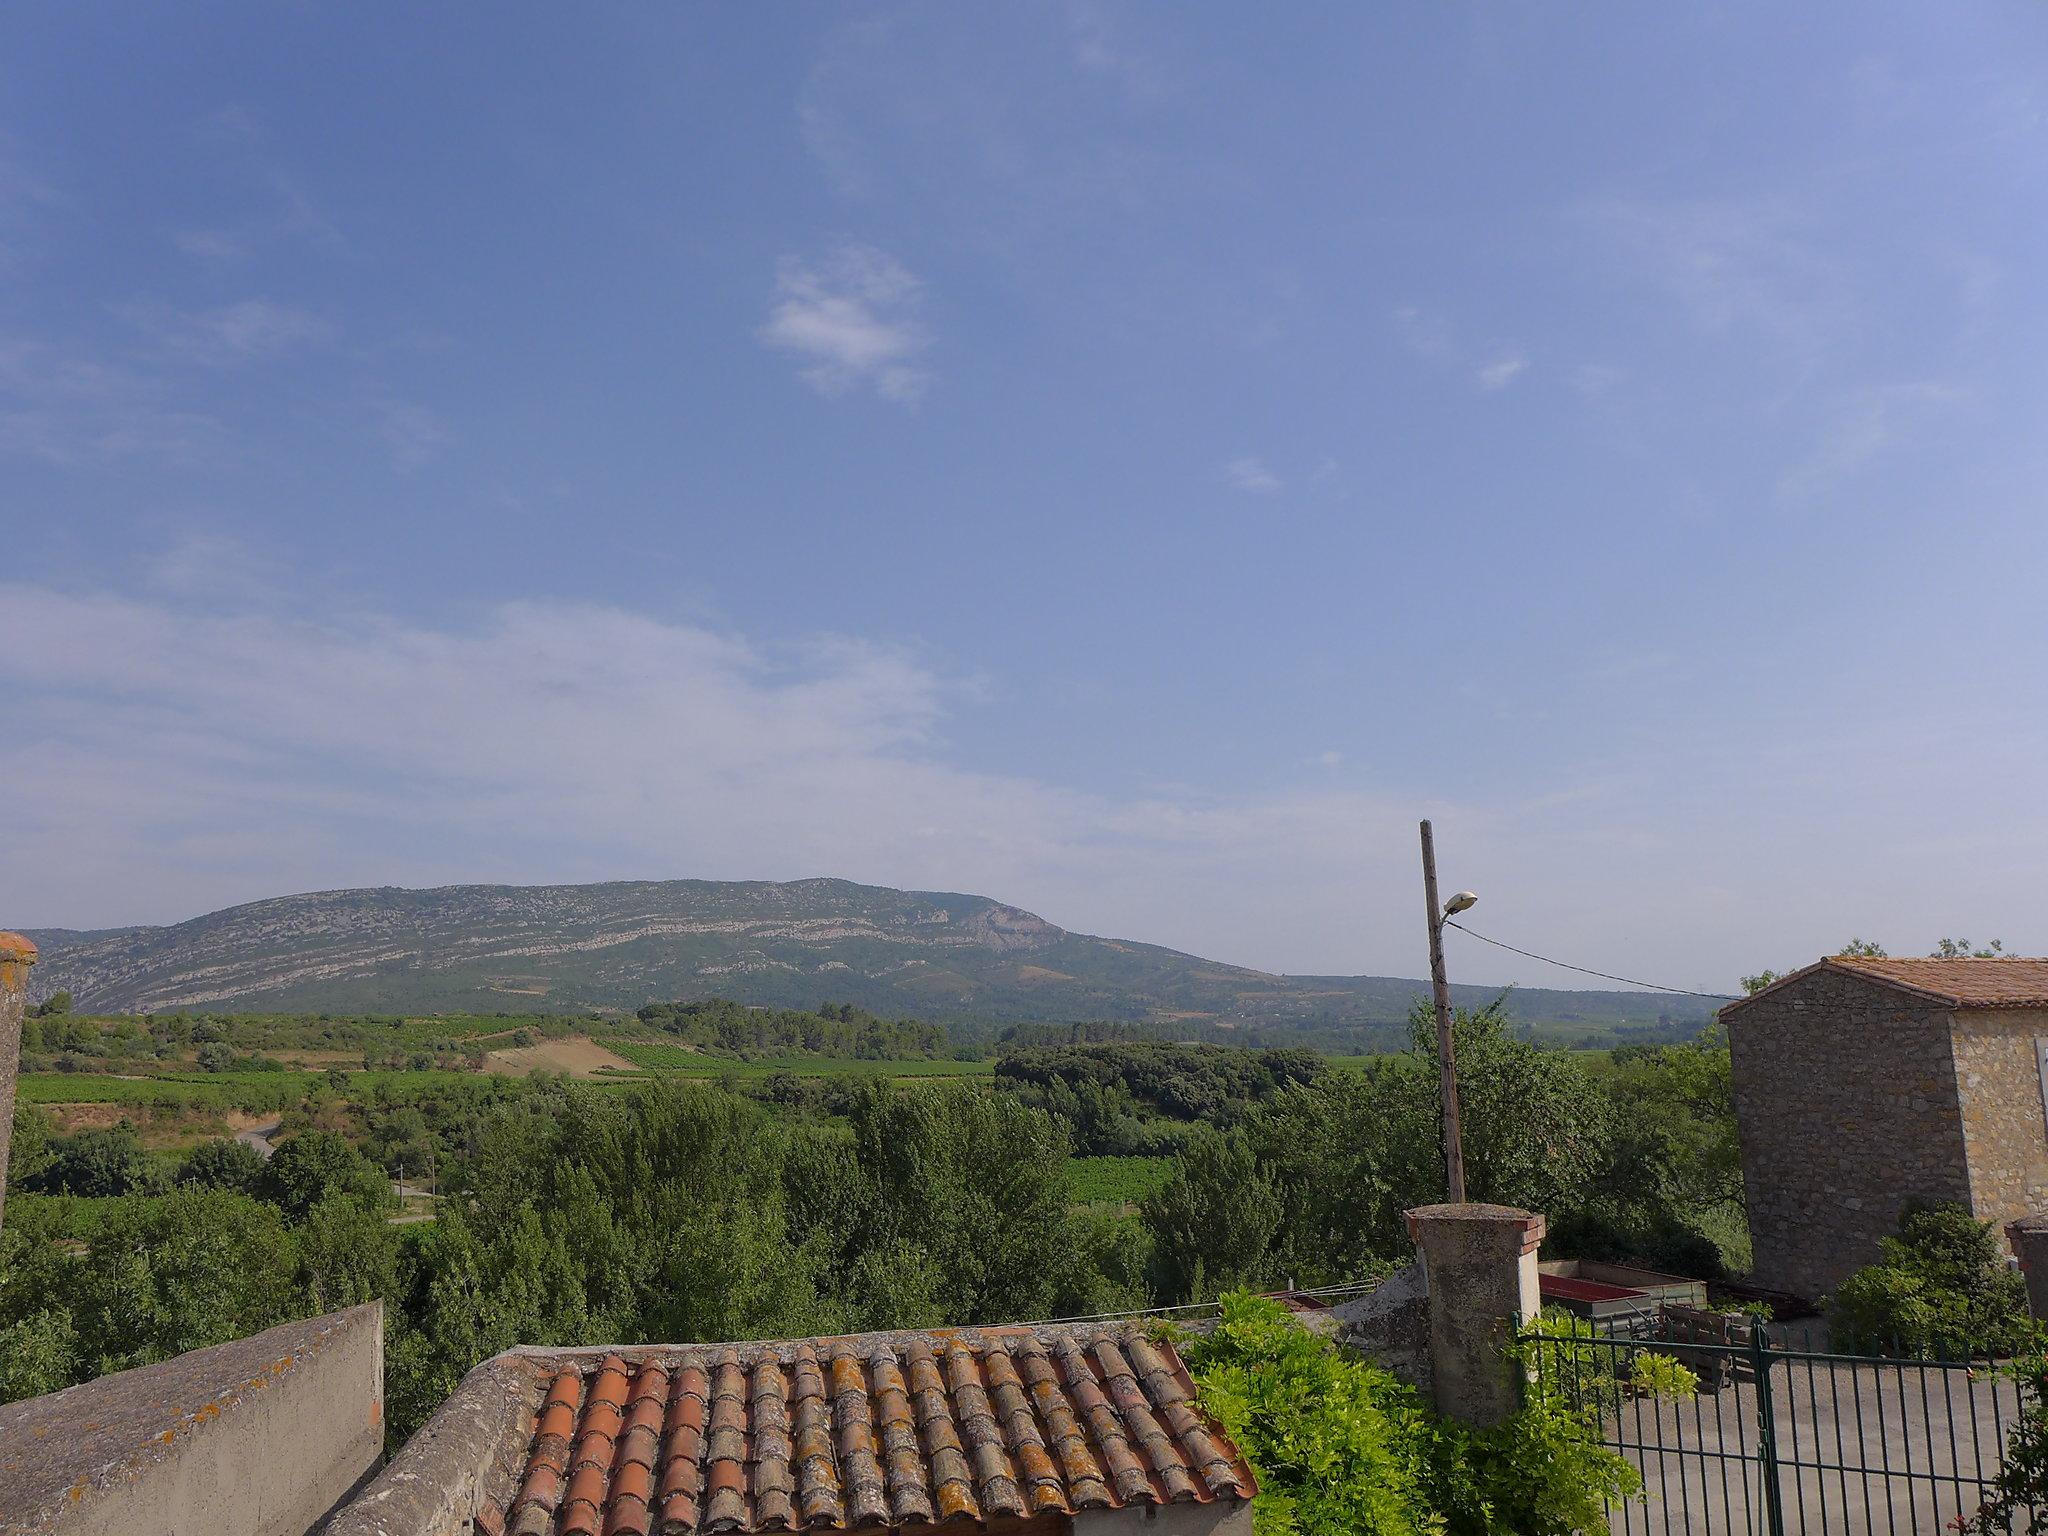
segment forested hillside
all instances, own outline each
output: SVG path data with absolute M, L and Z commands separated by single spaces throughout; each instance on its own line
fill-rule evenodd
M 143 1013 L 205 1008 L 420 1014 L 448 1012 L 634 1010 L 654 1000 L 730 998 L 745 1004 L 795 1010 L 843 1002 L 889 1018 L 917 1018 L 983 1030 L 1044 1020 L 1154 1022 L 1182 1038 L 1358 1051 L 1398 1047 L 1402 1020 L 1427 983 L 1396 978 L 1280 976 L 1202 959 L 1158 946 L 1077 934 L 987 898 L 811 880 L 784 884 L 683 881 L 540 887 L 463 886 L 421 891 L 386 888 L 291 896 L 224 910 L 172 926 L 76 936 L 44 929 L 49 946 L 32 979 L 38 997 L 66 989 L 84 1011 Z M 1695 998 L 1526 988 L 1509 997 L 1508 1016 L 1572 1043 L 1684 1037 L 1707 1020 L 1710 1005 Z M 1467 1007 L 1486 1004 L 1494 989 L 1459 986 L 1453 996 Z

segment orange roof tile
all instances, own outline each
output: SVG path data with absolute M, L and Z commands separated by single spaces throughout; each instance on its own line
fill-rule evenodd
M 1751 997 L 1739 1000 L 1721 1009 L 1723 1015 L 1755 999 L 1771 994 L 1818 971 L 1831 970 L 1853 974 L 1916 993 L 1949 1006 L 1972 1008 L 2023 1008 L 2048 1007 L 2048 959 L 2015 957 L 1975 958 L 1832 956 L 1780 978 Z
M 506 1527 L 511 1536 L 701 1536 L 882 1526 L 960 1519 L 980 1523 L 1083 1510 L 1251 1498 L 1257 1488 L 1249 1466 L 1195 1405 L 1192 1383 L 1172 1346 L 1124 1328 L 1080 1334 L 1012 1328 L 681 1348 L 634 1366 L 618 1354 L 555 1374 L 541 1403 Z

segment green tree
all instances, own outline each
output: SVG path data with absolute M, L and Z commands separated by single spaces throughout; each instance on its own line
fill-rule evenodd
M 289 1240 L 277 1212 L 244 1196 L 214 1191 L 180 1191 L 152 1199 L 127 1201 L 112 1210 L 75 1267 L 69 1292 L 82 1355 L 93 1375 L 127 1368 L 250 1334 L 284 1319 L 292 1312 L 294 1262 Z
M 52 994 L 33 1011 L 40 1017 L 47 1017 L 68 1014 L 74 1005 L 70 991 L 60 989 Z
M 1609 1105 L 1570 1053 L 1543 1049 L 1512 1034 L 1503 997 L 1483 1009 L 1454 1009 L 1453 1029 L 1468 1198 L 1552 1213 L 1571 1209 L 1585 1198 L 1601 1168 L 1611 1130 Z M 1408 1206 L 1444 1197 L 1445 1186 L 1436 1147 L 1441 1145 L 1441 1103 L 1436 1072 L 1436 1027 L 1432 1008 L 1419 1001 L 1411 1012 L 1408 1072 L 1388 1079 L 1402 1099 L 1402 1147 L 1415 1154 L 1403 1193 Z M 1412 1134 L 1418 1121 L 1430 1126 L 1429 1142 Z
M 338 1194 L 319 1201 L 291 1232 L 296 1258 L 295 1282 L 308 1312 L 319 1314 L 380 1299 L 398 1300 L 399 1250 L 397 1232 L 380 1209 L 350 1194 Z
M 263 1172 L 263 1158 L 253 1147 L 233 1138 L 212 1138 L 200 1143 L 189 1152 L 180 1166 L 175 1182 L 181 1186 L 249 1193 Z
M 1984 959 L 2003 958 L 2004 948 L 2001 941 L 1995 939 L 1984 947 L 1975 947 L 1969 939 L 1942 938 L 1938 940 L 1932 955 L 1939 958 L 1973 958 Z
M 322 1201 L 337 1195 L 352 1195 L 373 1208 L 387 1208 L 393 1200 L 385 1174 L 337 1133 L 315 1130 L 282 1139 L 254 1183 L 253 1192 L 282 1211 L 287 1221 L 297 1222 Z
M 1228 1289 L 1262 1286 L 1274 1278 L 1272 1247 L 1285 1210 L 1281 1193 L 1259 1165 L 1249 1134 L 1241 1128 L 1226 1132 L 1209 1130 L 1195 1139 L 1177 1161 L 1172 1179 L 1141 1204 L 1142 1218 L 1152 1241 L 1152 1283 L 1160 1299 L 1174 1302 L 1204 1298 Z
M 1846 1279 L 1829 1305 L 1829 1322 L 1835 1338 L 1848 1348 L 1881 1351 L 1899 1348 L 1958 1356 L 1969 1354 L 2010 1355 L 2033 1337 L 2023 1277 L 2006 1265 L 1991 1223 L 1977 1221 L 1965 1205 L 1913 1203 L 1903 1212 L 1897 1235 L 1880 1240 L 1880 1260 Z
M 29 1181 L 46 1167 L 52 1155 L 54 1133 L 50 1116 L 40 1108 L 24 1099 L 17 1098 L 12 1110 L 10 1153 L 7 1176 L 9 1188 L 26 1187 Z
M 72 1262 L 57 1246 L 57 1212 L 10 1205 L 6 1226 L 0 1229 L 0 1402 L 59 1389 L 79 1379 L 79 1345 L 69 1311 L 74 1292 Z
M 876 1193 L 863 1243 L 874 1248 L 922 1248 L 944 1280 L 937 1301 L 947 1318 L 975 1323 L 1045 1316 L 1068 1309 L 1086 1289 L 1078 1228 L 1068 1209 L 1067 1140 L 1057 1123 L 1008 1098 L 955 1088 L 902 1089 L 871 1083 L 855 1100 L 848 1114 L 861 1178 Z
M 49 1156 L 41 1170 L 25 1183 L 25 1187 L 37 1192 L 99 1197 L 139 1193 L 156 1186 L 156 1172 L 133 1127 L 125 1121 L 114 1127 L 88 1130 L 50 1142 Z

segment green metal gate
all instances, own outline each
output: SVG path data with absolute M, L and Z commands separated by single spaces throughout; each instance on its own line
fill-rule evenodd
M 2017 1385 L 1991 1362 L 1916 1354 L 1873 1356 L 1833 1352 L 1818 1331 L 1749 1323 L 1709 1334 L 1648 1312 L 1615 1326 L 1565 1337 L 1534 1330 L 1525 1335 L 1531 1376 L 1572 1403 L 1598 1410 L 1605 1442 L 1642 1473 L 1647 1498 L 1608 1509 L 1614 1534 L 1697 1532 L 1702 1536 L 1785 1536 L 1790 1533 L 1940 1532 L 1975 1514 L 1999 1468 L 2009 1430 L 2021 1408 Z M 1645 1389 L 1657 1370 L 1644 1356 L 1670 1356 L 1699 1376 L 1699 1390 L 1691 1397 L 1660 1398 Z

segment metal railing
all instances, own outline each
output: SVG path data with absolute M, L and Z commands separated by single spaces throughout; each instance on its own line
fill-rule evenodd
M 1642 1312 L 1578 1334 L 1525 1331 L 1532 1387 L 1558 1392 L 1569 1405 L 1598 1412 L 1604 1441 L 1639 1469 L 1646 1497 L 1609 1506 L 1611 1531 L 1779 1536 L 1796 1533 L 1940 1532 L 1976 1515 L 2000 1469 L 2009 1430 L 2022 1409 L 2018 1386 L 1994 1361 L 1909 1352 L 1875 1356 L 1834 1351 L 1820 1329 Z M 1698 1376 L 1698 1391 L 1688 1396 L 1658 1396 L 1652 1387 L 1669 1370 L 1644 1356 L 1666 1356 Z

